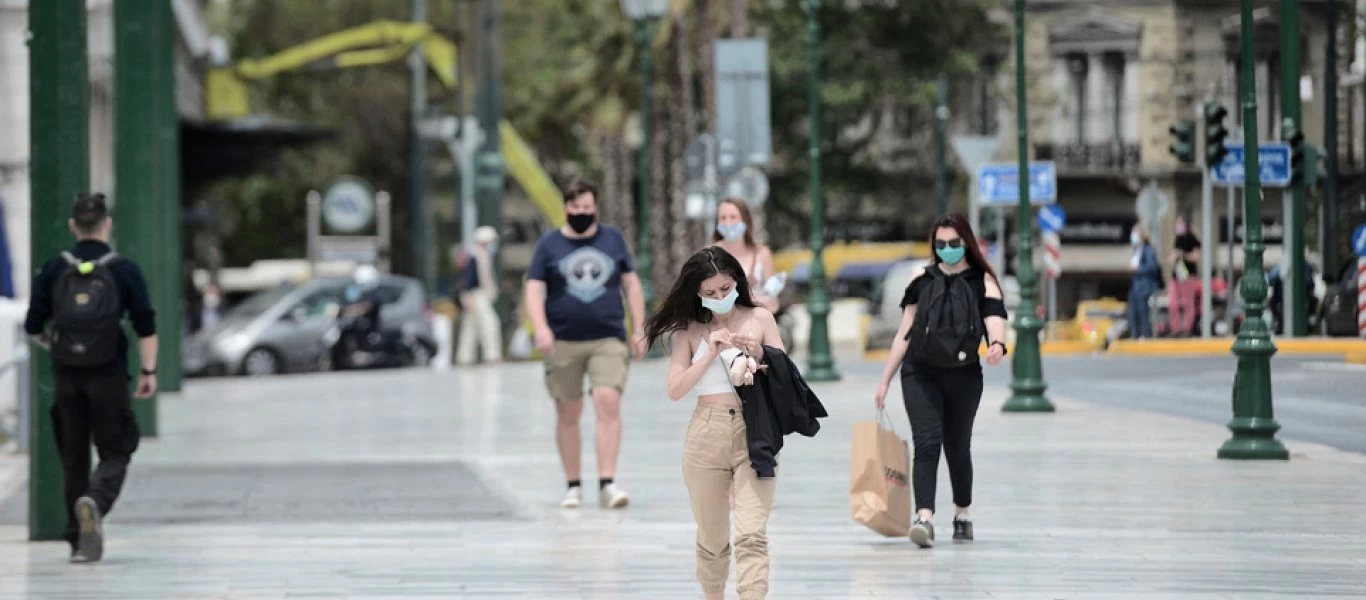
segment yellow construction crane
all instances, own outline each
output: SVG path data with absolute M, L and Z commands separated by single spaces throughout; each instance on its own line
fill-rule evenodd
M 324 36 L 260 59 L 246 59 L 208 70 L 205 83 L 206 115 L 213 120 L 227 120 L 246 117 L 250 114 L 247 86 L 249 82 L 268 78 L 292 70 L 323 70 L 371 66 L 404 59 L 415 47 L 421 51 L 428 66 L 448 89 L 456 88 L 457 47 L 424 23 L 378 21 Z M 564 221 L 560 193 L 526 142 L 505 119 L 499 125 L 501 154 L 509 173 L 518 183 L 549 224 L 558 228 Z

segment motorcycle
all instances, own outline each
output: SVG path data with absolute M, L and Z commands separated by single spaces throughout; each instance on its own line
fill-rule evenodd
M 334 325 L 322 335 L 320 357 L 322 370 L 348 370 L 382 368 L 398 368 L 419 366 L 425 356 L 429 354 L 418 339 L 410 333 L 386 332 L 379 329 L 365 314 L 343 313 Z

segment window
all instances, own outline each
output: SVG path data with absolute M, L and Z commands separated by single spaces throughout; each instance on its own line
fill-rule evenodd
M 1052 78 L 1056 101 L 1054 112 L 1051 143 L 1041 144 L 1038 150 L 1041 158 L 1057 160 L 1065 166 L 1092 168 L 1134 167 L 1138 165 L 1138 92 L 1137 71 L 1130 65 L 1137 60 L 1141 29 L 1141 22 L 1098 11 L 1055 23 L 1049 30 L 1050 51 L 1053 57 Z

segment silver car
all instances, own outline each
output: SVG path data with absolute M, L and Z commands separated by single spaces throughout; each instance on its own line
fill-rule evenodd
M 343 296 L 351 281 L 346 278 L 316 278 L 300 283 L 288 283 L 253 296 L 228 310 L 214 326 L 199 332 L 189 339 L 182 354 L 182 369 L 187 376 L 240 374 L 258 376 L 289 372 L 318 370 L 321 364 L 322 337 L 334 322 L 343 302 Z M 411 335 L 420 341 L 416 365 L 428 365 L 436 347 L 423 285 L 416 280 L 405 276 L 385 275 L 379 281 L 378 292 L 384 301 L 381 311 L 381 321 L 385 329 Z

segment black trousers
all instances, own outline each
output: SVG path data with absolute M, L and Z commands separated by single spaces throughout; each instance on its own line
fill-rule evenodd
M 74 544 L 79 535 L 73 504 L 83 495 L 93 499 L 104 515 L 111 510 L 123 486 L 131 456 L 138 447 L 140 435 L 131 407 L 131 396 L 128 377 L 119 367 L 101 369 L 57 370 L 54 374 L 55 386 L 53 407 L 51 413 L 56 441 L 64 472 L 64 497 L 68 519 L 63 537 Z M 92 473 L 90 449 L 93 441 L 100 461 Z
M 941 449 L 948 464 L 955 506 L 968 507 L 972 502 L 973 470 L 971 455 L 971 436 L 983 389 L 983 378 L 980 365 L 943 369 L 908 364 L 902 366 L 901 377 L 903 396 L 911 427 L 914 450 L 912 481 L 916 509 L 935 510 L 938 467 Z

